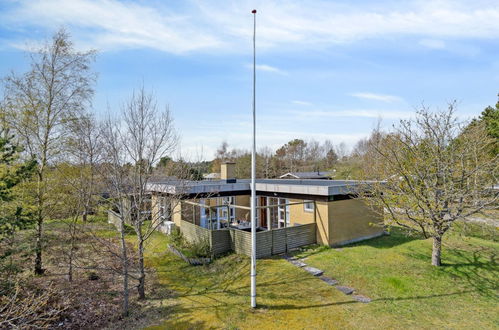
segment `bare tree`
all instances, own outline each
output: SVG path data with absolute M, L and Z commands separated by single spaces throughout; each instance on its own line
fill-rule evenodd
M 126 247 L 125 234 L 125 228 L 127 224 L 133 226 L 136 236 L 138 264 L 137 287 L 140 300 L 145 298 L 145 285 L 146 273 L 144 263 L 144 257 L 145 243 L 160 224 L 159 218 L 147 211 L 152 208 L 151 197 L 148 186 L 153 176 L 154 165 L 163 157 L 172 153 L 176 148 L 178 140 L 168 106 L 160 112 L 153 96 L 149 94 L 148 95 L 143 88 L 133 94 L 129 101 L 122 108 L 122 121 L 114 121 L 108 120 L 103 131 L 106 158 L 103 167 L 112 195 L 112 200 L 119 218 L 119 227 L 122 250 L 125 301 L 124 308 L 126 315 L 128 308 L 128 279 L 131 275 L 129 268 L 129 252 Z
M 62 144 L 67 135 L 67 123 L 72 121 L 80 111 L 89 105 L 93 94 L 93 86 L 96 76 L 90 69 L 90 65 L 94 57 L 94 51 L 80 52 L 75 50 L 68 33 L 62 29 L 54 34 L 52 41 L 35 52 L 31 53 L 31 67 L 28 72 L 20 76 L 12 74 L 5 79 L 6 91 L 6 103 L 10 112 L 10 120 L 15 128 L 27 153 L 37 161 L 35 198 L 36 202 L 36 225 L 35 258 L 34 273 L 43 274 L 42 257 L 43 223 L 45 218 L 50 215 L 47 205 L 47 192 L 49 183 L 45 176 L 48 167 L 56 158 L 61 156 Z
M 388 211 L 392 223 L 422 233 L 424 237 L 433 239 L 432 265 L 441 266 L 441 252 L 442 238 L 455 221 L 489 208 L 497 207 L 498 194 L 489 188 L 498 181 L 498 155 L 492 156 L 487 152 L 494 141 L 488 136 L 483 126 L 478 124 L 465 130 L 454 115 L 455 105 L 451 103 L 447 111 L 432 113 L 426 108 L 418 111 L 415 120 L 402 120 L 393 133 L 387 134 L 376 129 L 366 143 L 364 155 L 365 173 L 368 178 L 384 181 L 380 183 L 372 183 L 371 190 L 376 198 L 368 198 Z

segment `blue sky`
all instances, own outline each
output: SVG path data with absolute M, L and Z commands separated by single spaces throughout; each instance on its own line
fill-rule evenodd
M 232 147 L 249 148 L 251 141 L 251 113 L 252 9 L 257 8 L 257 78 L 258 144 L 275 148 L 294 138 L 323 140 L 329 139 L 336 143 L 344 142 L 349 146 L 368 134 L 380 116 L 385 127 L 411 115 L 422 103 L 434 109 L 443 108 L 452 100 L 458 100 L 458 115 L 464 119 L 479 115 L 483 108 L 496 102 L 499 84 L 499 1 L 272 1 L 160 1 L 74 0 L 68 1 L 0 0 L 0 77 L 13 70 L 21 73 L 27 66 L 26 49 L 43 41 L 62 25 L 71 32 L 78 49 L 94 48 L 100 51 L 94 68 L 99 74 L 93 110 L 104 117 L 108 110 L 115 111 L 131 93 L 143 83 L 147 89 L 153 90 L 162 105 L 169 105 L 182 138 L 181 153 L 188 158 L 212 158 L 216 147 L 225 139 Z

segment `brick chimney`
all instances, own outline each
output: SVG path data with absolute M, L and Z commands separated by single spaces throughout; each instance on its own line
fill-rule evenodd
M 235 163 L 233 162 L 225 162 L 221 164 L 221 174 L 220 176 L 221 180 L 226 180 L 227 182 L 228 183 L 235 182 Z

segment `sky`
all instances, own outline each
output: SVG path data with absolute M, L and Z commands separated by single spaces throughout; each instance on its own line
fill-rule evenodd
M 222 141 L 227 141 L 230 147 L 250 149 L 251 145 L 253 9 L 257 9 L 257 145 L 277 148 L 291 139 L 318 140 L 330 139 L 335 145 L 344 142 L 351 148 L 359 138 L 366 137 L 381 117 L 383 127 L 388 129 L 400 120 L 409 118 L 423 105 L 434 110 L 445 109 L 450 101 L 457 100 L 459 118 L 464 120 L 478 116 L 485 107 L 496 103 L 499 84 L 499 1 L 461 1 L 457 0 L 411 1 L 298 1 L 257 1 L 145 0 L 139 1 L 97 0 L 0 0 L 0 78 L 12 71 L 22 73 L 29 65 L 27 51 L 41 44 L 62 26 L 69 31 L 78 50 L 95 49 L 99 52 L 93 68 L 99 75 L 92 109 L 100 118 L 117 112 L 133 91 L 143 86 L 157 97 L 159 106 L 169 107 L 181 138 L 179 152 L 187 159 L 211 159 Z

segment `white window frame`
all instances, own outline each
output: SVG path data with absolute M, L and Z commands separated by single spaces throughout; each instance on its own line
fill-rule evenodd
M 287 227 L 290 225 L 290 210 L 289 205 L 284 205 L 286 206 L 278 206 L 278 228 Z M 289 200 L 281 198 L 278 198 L 277 203 L 278 205 L 283 204 L 287 204 Z M 284 226 L 284 214 L 286 218 L 286 223 Z
M 228 196 L 226 197 L 220 197 L 219 201 L 218 199 L 219 205 L 229 205 L 229 214 L 227 214 L 227 208 L 225 207 L 218 207 L 217 210 L 217 214 L 218 220 L 230 220 L 230 222 L 234 221 L 235 219 L 235 209 L 232 205 L 236 204 L 235 203 L 235 197 L 233 196 Z
M 314 201 L 310 200 L 304 200 L 304 211 L 307 212 L 314 212 L 315 208 Z M 311 207 L 308 206 L 312 205 L 311 206 Z

